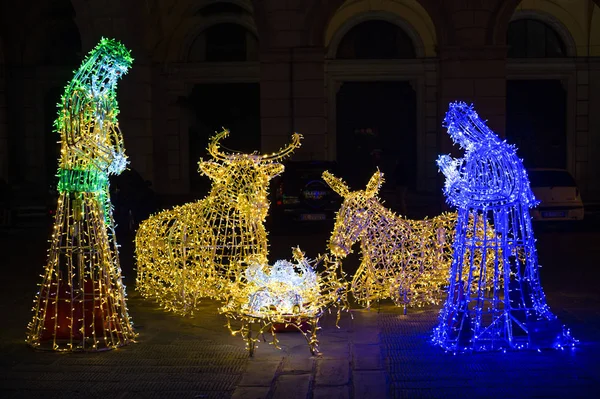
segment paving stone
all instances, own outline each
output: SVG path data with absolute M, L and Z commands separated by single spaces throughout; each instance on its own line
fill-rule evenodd
M 277 379 L 272 399 L 306 399 L 308 396 L 311 376 L 307 374 L 301 375 L 280 375 Z
M 350 348 L 348 342 L 342 342 L 331 342 L 326 345 L 324 344 L 319 346 L 319 350 L 321 351 L 320 355 L 322 358 L 333 359 L 347 359 L 350 355 Z
M 231 399 L 266 399 L 270 391 L 270 387 L 261 387 L 239 386 L 233 393 Z
M 135 372 L 131 373 L 119 373 L 111 380 L 121 383 L 126 383 L 132 381 L 147 381 L 151 382 L 160 381 L 177 382 L 218 381 L 222 381 L 224 374 L 222 373 L 214 373 L 200 372 L 196 373 L 186 372 L 181 372 L 177 373 L 166 371 L 161 373 L 150 371 L 143 373 L 139 373 Z M 241 379 L 242 373 L 235 374 L 227 374 L 227 379 L 234 383 Z
M 288 356 L 284 359 L 282 373 L 296 372 L 310 372 L 313 370 L 315 359 L 314 357 L 310 357 L 297 355 Z
M 391 388 L 391 397 L 399 399 L 411 399 L 415 398 L 426 399 L 434 399 L 438 398 L 433 390 L 429 388 L 423 389 L 409 389 L 403 388 L 401 384 L 398 386 L 394 384 Z
M 383 359 L 381 352 L 380 345 L 353 344 L 353 369 L 358 370 L 380 370 L 384 368 L 384 364 Z
M 90 399 L 90 395 L 89 392 L 83 391 L 70 391 L 66 390 L 60 391 L 43 391 L 25 390 L 27 391 L 15 392 L 8 395 L 4 395 L 0 396 L 4 399 L 86 399 L 84 398 Z M 122 399 L 120 395 L 114 397 L 114 399 Z M 2 394 L 1 390 L 0 394 Z
M 360 327 L 355 329 L 354 333 L 352 335 L 352 342 L 359 344 L 378 344 L 380 341 L 380 329 L 375 326 L 361 325 Z
M 313 399 L 346 399 L 350 398 L 349 386 L 345 385 L 343 386 L 315 386 L 313 393 Z
M 140 392 L 142 398 L 149 399 L 229 399 L 231 395 L 230 393 L 226 393 L 206 391 L 169 391 L 153 392 Z
M 353 377 L 354 399 L 388 398 L 388 393 L 387 382 L 385 373 L 382 371 L 353 371 Z
M 31 277 L 16 279 L 0 293 L 0 313 L 5 315 L 5 328 L 0 329 L 0 398 L 136 399 L 145 398 L 208 399 L 278 397 L 286 399 L 295 395 L 304 398 L 383 398 L 388 397 L 407 398 L 587 398 L 600 397 L 600 300 L 596 293 L 588 296 L 570 290 L 567 296 L 555 291 L 546 291 L 551 308 L 581 341 L 576 350 L 531 352 L 485 353 L 453 355 L 430 343 L 432 330 L 438 322 L 439 306 L 408 310 L 408 315 L 389 303 L 382 302 L 379 311 L 356 310 L 342 315 L 341 330 L 334 327 L 335 314 L 325 316 L 319 336 L 321 356 L 311 357 L 304 340 L 298 333 L 280 334 L 282 351 L 261 342 L 254 358 L 249 358 L 242 339 L 230 335 L 224 327 L 225 320 L 216 310 L 219 305 L 217 301 L 203 301 L 193 317 L 185 318 L 165 312 L 130 289 L 129 307 L 141 335 L 139 342 L 113 351 L 98 353 L 60 354 L 30 350 L 23 342 L 23 327 L 30 319 L 31 289 L 38 281 L 40 261 L 30 261 L 26 250 L 16 258 L 19 265 L 34 265 L 27 272 Z M 319 385 L 316 362 L 347 365 L 348 377 L 344 385 Z M 564 270 L 558 262 L 554 272 L 562 291 Z M 378 366 L 375 348 L 379 348 L 382 369 L 368 370 Z M 1 253 L 10 253 L 4 240 L 0 240 Z M 579 287 L 580 281 L 572 278 L 573 287 Z M 46 250 L 47 244 L 45 236 L 40 247 Z
M 176 381 L 170 380 L 148 381 L 121 381 L 115 382 L 97 383 L 93 386 L 92 391 L 98 393 L 126 391 L 143 392 L 163 392 L 185 391 L 189 392 L 194 391 L 234 391 L 238 378 L 227 376 L 222 376 L 222 378 L 217 380 L 212 379 L 204 380 L 201 375 L 194 381 Z
M 238 386 L 264 386 L 269 387 L 273 381 L 281 361 L 252 361 L 249 362 L 246 370 Z
M 143 399 L 147 398 L 147 395 L 142 394 L 144 393 L 136 392 L 123 392 L 123 394 L 121 395 L 119 395 L 118 399 Z
M 347 384 L 349 380 L 349 371 L 350 369 L 349 358 L 343 359 L 319 359 L 317 363 L 315 381 L 315 385 L 326 385 L 330 386 L 343 385 Z
M 49 380 L 40 381 L 35 379 L 33 380 L 11 380 L 3 381 L 0 389 L 5 390 L 21 391 L 26 390 L 31 390 L 35 391 L 39 390 L 58 391 L 62 391 L 66 390 L 73 391 L 86 391 L 98 384 L 94 382 L 80 381 Z

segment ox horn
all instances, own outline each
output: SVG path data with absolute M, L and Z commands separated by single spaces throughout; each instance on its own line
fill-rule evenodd
M 272 154 L 267 155 L 267 154 L 261 156 L 261 160 L 268 161 L 274 161 L 285 157 L 290 155 L 295 149 L 299 148 L 301 144 L 300 142 L 303 137 L 301 134 L 293 133 L 291 143 L 287 146 Z
M 219 150 L 220 146 L 219 141 L 224 138 L 228 136 L 230 132 L 228 129 L 223 128 L 223 130 L 212 137 L 209 143 L 208 151 L 213 158 L 219 160 L 226 160 L 228 159 L 227 155 L 223 153 Z

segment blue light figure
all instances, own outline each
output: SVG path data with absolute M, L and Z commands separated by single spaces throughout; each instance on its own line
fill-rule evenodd
M 461 102 L 451 103 L 443 123 L 453 141 L 466 151 L 464 158 L 454 159 L 447 155 L 440 156 L 436 162 L 446 178 L 444 191 L 448 203 L 457 208 L 458 216 L 447 299 L 440 313 L 439 324 L 434 330 L 433 342 L 452 352 L 518 349 L 563 348 L 576 342 L 548 307 L 540 282 L 536 250 L 529 209 L 538 204 L 531 190 L 527 173 L 513 146 L 503 141 L 481 120 L 473 107 Z M 486 260 L 494 257 L 494 272 L 492 289 L 486 288 Z M 479 222 L 483 223 L 484 232 L 474 231 Z M 491 239 L 488 230 L 492 228 L 496 230 Z

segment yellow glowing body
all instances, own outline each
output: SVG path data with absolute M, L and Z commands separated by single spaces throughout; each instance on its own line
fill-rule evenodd
M 192 313 L 197 303 L 202 297 L 223 298 L 227 296 L 231 283 L 237 279 L 240 271 L 240 262 L 250 258 L 266 263 L 268 251 L 267 233 L 264 224 L 269 205 L 267 194 L 269 180 L 283 171 L 284 167 L 275 161 L 289 154 L 300 145 L 301 135 L 293 135 L 291 145 L 277 153 L 270 155 L 246 154 L 222 154 L 219 150 L 219 140 L 230 133 L 225 130 L 212 138 L 208 149 L 215 161 L 199 161 L 200 172 L 210 177 L 214 181 L 211 190 L 206 198 L 161 212 L 142 222 L 136 236 L 136 252 L 138 268 L 137 288 L 143 296 L 155 298 L 164 308 L 183 314 Z
M 319 328 L 319 321 L 325 311 L 337 304 L 337 316 L 339 320 L 341 310 L 347 309 L 346 282 L 338 262 L 333 260 L 328 256 L 320 256 L 312 261 L 307 259 L 297 247 L 293 252 L 301 276 L 305 278 L 304 284 L 298 284 L 297 280 L 269 279 L 269 274 L 272 268 L 264 263 L 260 272 L 267 276 L 262 284 L 253 279 L 248 278 L 248 273 L 241 273 L 235 285 L 231 287 L 230 296 L 226 304 L 219 310 L 227 316 L 229 329 L 233 335 L 239 334 L 245 339 L 251 356 L 260 337 L 265 333 L 271 333 L 272 339 L 271 343 L 278 348 L 277 325 L 290 326 L 301 332 L 307 341 L 312 355 L 318 352 L 317 332 Z M 259 291 L 268 294 L 270 298 L 289 299 L 291 295 L 299 299 L 293 306 L 278 306 L 269 300 L 254 308 L 252 303 Z M 232 327 L 231 320 L 237 320 L 240 326 L 237 330 Z M 257 266 L 256 261 L 251 261 L 250 265 Z M 253 324 L 259 325 L 254 332 Z M 309 324 L 308 332 L 304 327 Z M 319 265 L 322 271 L 316 270 Z
M 332 255 L 343 258 L 352 251 L 351 248 L 356 241 L 360 241 L 361 263 L 352 280 L 350 290 L 359 303 L 369 306 L 374 301 L 390 298 L 399 306 L 420 306 L 426 304 L 440 303 L 442 293 L 447 286 L 450 266 L 452 261 L 452 245 L 457 217 L 455 213 L 444 213 L 431 219 L 417 220 L 410 220 L 396 214 L 382 205 L 376 194 L 383 182 L 383 174 L 378 171 L 371 178 L 365 190 L 350 192 L 346 184 L 340 179 L 327 172 L 322 175 L 330 187 L 345 199 L 337 215 L 329 246 Z M 485 260 L 488 266 L 493 272 L 494 258 L 491 251 Z M 493 231 L 488 227 L 488 234 L 492 233 L 489 238 L 493 238 Z M 477 259 L 481 259 L 481 255 L 476 253 Z M 492 281 L 485 281 L 486 286 Z

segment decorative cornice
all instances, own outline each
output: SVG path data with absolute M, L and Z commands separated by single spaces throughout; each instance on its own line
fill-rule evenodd
M 468 46 L 462 45 L 464 46 L 446 46 L 440 47 L 438 52 L 440 60 L 478 60 L 501 59 L 506 59 L 508 48 L 506 45 L 476 45 Z

